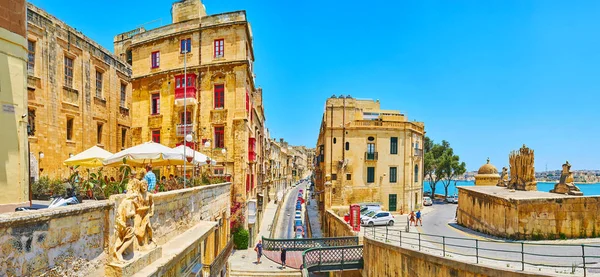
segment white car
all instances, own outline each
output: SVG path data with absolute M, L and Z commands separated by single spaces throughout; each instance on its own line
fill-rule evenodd
M 458 203 L 458 196 L 451 196 L 453 195 L 449 196 L 446 198 L 446 202 L 449 203 Z
M 433 205 L 432 199 L 431 198 L 426 196 L 427 197 L 423 197 L 423 205 L 425 206 L 429 206 Z
M 295 219 L 302 219 L 302 212 L 300 211 L 296 211 L 295 214 Z
M 395 222 L 394 216 L 389 212 L 384 211 L 380 211 L 378 212 L 374 212 L 370 213 L 366 216 L 363 218 L 361 218 L 361 225 L 367 225 L 371 227 L 375 225 L 384 225 L 393 226 Z

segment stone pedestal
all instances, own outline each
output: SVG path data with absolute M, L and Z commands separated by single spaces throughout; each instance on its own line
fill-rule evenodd
M 124 263 L 112 262 L 106 265 L 105 272 L 106 276 L 113 277 L 128 277 L 133 275 L 162 257 L 162 248 L 159 246 L 151 250 L 145 251 L 136 251 L 134 257 Z

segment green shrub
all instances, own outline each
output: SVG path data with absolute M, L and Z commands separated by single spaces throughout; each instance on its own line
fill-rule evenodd
M 249 238 L 249 231 L 242 228 L 238 228 L 234 233 L 234 241 L 235 249 L 246 249 L 248 248 Z
M 33 199 L 41 199 L 39 198 L 46 195 L 49 193 L 51 180 L 46 176 L 43 177 L 39 178 L 40 179 L 34 182 L 33 182 L 31 186 L 32 194 Z

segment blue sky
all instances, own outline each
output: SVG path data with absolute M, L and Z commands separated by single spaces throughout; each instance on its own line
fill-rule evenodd
M 267 123 L 273 137 L 282 137 L 294 144 L 301 144 L 314 147 L 326 98 L 332 95 L 348 94 L 354 97 L 380 99 L 383 108 L 400 110 L 408 115 L 409 119 L 425 122 L 427 135 L 436 141 L 448 140 L 470 169 L 475 171 L 488 157 L 499 168 L 508 164 L 508 154 L 525 143 L 536 151 L 536 170 L 559 169 L 566 159 L 577 169 L 600 169 L 600 92 L 600 1 L 556 1 L 552 0 L 454 1 L 289 1 L 205 0 L 205 5 L 209 14 L 245 9 L 254 31 L 257 84 L 263 88 Z M 154 20 L 162 18 L 162 24 L 169 24 L 171 1 L 93 1 L 33 0 L 31 1 L 111 50 L 113 36 Z M 146 26 L 150 28 L 161 26 L 158 21 Z

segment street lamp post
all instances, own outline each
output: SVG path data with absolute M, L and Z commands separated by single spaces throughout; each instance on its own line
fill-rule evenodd
M 212 176 L 212 170 L 211 166 L 212 166 L 213 155 L 211 147 L 211 143 L 210 139 L 208 140 L 206 140 L 205 144 L 204 142 L 204 147 L 209 149 L 211 154 L 209 158 L 211 159 L 207 161 L 210 163 L 209 164 L 209 170 Z
M 186 87 L 187 89 L 187 61 L 186 61 L 188 49 L 187 40 L 184 40 L 183 46 L 184 46 L 183 52 L 184 54 L 184 79 L 183 83 L 184 89 L 184 115 L 183 113 L 184 119 L 183 123 L 184 133 L 184 138 L 187 139 L 187 108 L 186 104 L 187 92 Z M 187 146 L 185 142 L 184 145 L 184 175 L 183 173 L 184 181 L 184 188 L 188 187 L 187 186 L 186 179 L 187 170 L 186 169 L 186 160 L 187 162 L 186 150 Z
M 196 164 L 195 157 L 195 148 L 193 152 L 192 164 L 193 168 L 192 177 L 192 182 L 194 182 L 195 176 L 195 168 Z M 192 130 L 191 134 L 187 134 L 185 137 L 185 141 L 189 143 L 190 142 L 194 142 L 194 146 L 195 144 L 195 142 L 193 136 L 194 132 Z M 184 148 L 184 152 L 187 147 L 186 145 Z M 186 158 L 187 160 L 187 157 Z
M 227 157 L 227 150 L 226 148 L 222 148 L 221 153 L 223 154 L 224 158 L 223 162 L 224 168 L 224 172 L 225 180 L 228 181 L 226 180 L 227 176 L 227 163 L 226 165 Z

